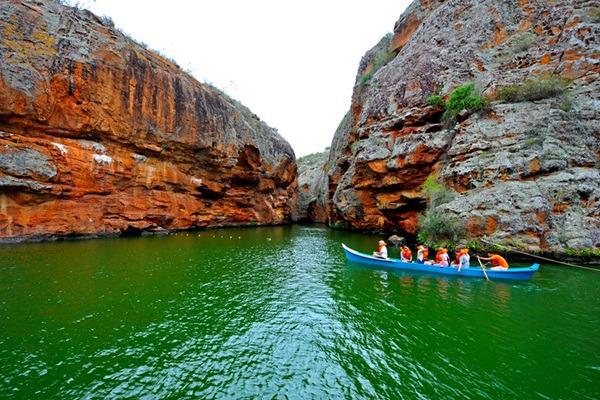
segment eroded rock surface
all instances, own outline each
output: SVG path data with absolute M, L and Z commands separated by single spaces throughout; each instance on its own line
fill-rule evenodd
M 445 208 L 460 217 L 472 237 L 486 237 L 499 241 L 512 241 L 530 250 L 563 251 L 567 248 L 600 247 L 600 26 L 597 16 L 599 3 L 591 1 L 492 1 L 488 0 L 430 1 L 414 1 L 396 24 L 393 32 L 363 56 L 357 75 L 350 113 L 343 121 L 335 136 L 326 173 L 329 223 L 360 229 L 415 233 L 418 229 L 418 217 L 427 206 L 420 187 L 429 176 L 437 175 L 460 195 Z M 439 121 L 443 107 L 426 105 L 428 97 L 435 94 L 448 95 L 454 88 L 473 80 L 492 104 L 485 112 L 459 115 L 457 123 L 447 126 Z M 496 100 L 499 87 L 555 75 L 569 81 L 567 92 L 559 97 L 513 103 Z M 393 59 L 383 66 L 377 64 L 387 50 Z
M 319 153 L 315 153 L 298 159 L 298 193 L 294 219 L 297 221 L 327 222 L 327 179 L 325 175 L 329 153 L 329 151 Z
M 0 1 L 0 238 L 7 239 L 120 234 L 118 233 L 246 224 L 276 224 L 290 222 L 296 189 L 296 166 L 293 151 L 287 142 L 245 107 L 212 87 L 200 83 L 171 62 L 137 44 L 91 13 L 61 6 L 49 1 Z

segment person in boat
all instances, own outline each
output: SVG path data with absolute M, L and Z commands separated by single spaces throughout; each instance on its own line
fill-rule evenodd
M 492 267 L 489 269 L 494 270 L 506 270 L 510 267 L 509 266 L 505 258 L 497 254 L 492 253 L 488 253 L 488 258 L 481 257 L 477 257 L 478 259 L 486 261 L 490 261 Z
M 458 251 L 455 251 L 455 259 L 456 260 L 452 261 L 451 266 L 458 266 L 460 263 L 460 254 L 461 256 L 460 250 L 456 250 Z
M 423 254 L 424 264 L 428 264 L 429 265 L 433 264 L 433 261 L 430 261 L 428 258 L 429 254 L 429 250 L 428 246 L 422 246 L 424 247 Z
M 404 246 L 402 247 L 401 256 L 401 261 L 407 263 L 412 262 L 412 253 L 408 246 Z
M 441 253 L 439 257 L 440 259 L 439 265 L 443 267 L 445 267 L 449 266 L 449 259 L 448 250 L 444 248 L 442 248 L 441 251 Z
M 417 258 L 416 262 L 419 264 L 424 264 L 426 260 L 425 253 L 425 246 L 421 245 L 418 245 L 417 248 Z
M 373 252 L 373 256 L 380 258 L 384 258 L 386 259 L 388 258 L 388 254 L 386 244 L 386 242 L 382 240 L 380 240 L 378 244 L 378 248 L 376 252 Z
M 469 252 L 468 248 L 462 248 L 460 251 L 460 255 L 458 267 L 458 271 L 460 272 L 461 268 L 469 267 L 470 259 Z
M 441 265 L 441 256 L 443 253 L 443 248 L 438 248 L 436 251 L 435 259 L 435 263 L 433 264 L 440 265 Z

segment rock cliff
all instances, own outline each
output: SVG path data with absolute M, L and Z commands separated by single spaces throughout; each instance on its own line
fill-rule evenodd
M 214 88 L 198 82 L 173 63 L 139 45 L 115 29 L 111 23 L 86 11 L 62 6 L 50 1 L 2 1 L 0 5 L 0 239 L 9 240 L 77 236 L 107 235 L 199 227 L 251 224 L 276 224 L 290 222 L 296 190 L 296 165 L 293 151 L 287 142 L 245 107 Z
M 457 215 L 471 237 L 485 237 L 500 242 L 510 242 L 525 249 L 562 252 L 569 248 L 600 248 L 600 10 L 596 1 L 559 1 L 423 0 L 414 2 L 399 19 L 392 34 L 385 37 L 363 57 L 358 70 L 350 111 L 335 134 L 325 175 L 327 203 L 323 205 L 329 224 L 359 229 L 416 233 L 426 204 L 422 185 L 428 177 L 436 177 L 457 192 L 457 198 L 443 206 L 446 213 Z M 433 94 L 447 99 L 454 89 L 473 81 L 477 92 L 490 103 L 480 112 L 461 111 L 454 119 L 443 121 L 444 106 L 431 101 Z M 548 92 L 536 97 L 526 91 L 553 83 L 561 88 L 546 88 Z M 501 96 L 509 89 L 519 89 L 528 95 L 509 99 Z
M 297 203 L 295 208 L 294 219 L 297 221 L 304 221 L 319 222 L 323 223 L 327 221 L 326 204 L 327 204 L 326 189 L 327 180 L 325 175 L 329 154 L 329 149 L 323 152 L 311 154 L 297 159 L 298 173 L 298 188 Z

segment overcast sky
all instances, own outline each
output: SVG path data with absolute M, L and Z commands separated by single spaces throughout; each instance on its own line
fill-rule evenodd
M 289 1 L 265 0 L 214 0 L 208 1 L 160 0 L 85 0 L 83 5 L 99 15 L 108 15 L 114 20 L 115 25 L 151 48 L 161 51 L 195 76 L 198 80 L 212 83 L 243 103 L 290 142 L 298 157 L 321 150 L 330 145 L 335 129 L 350 105 L 352 89 L 360 58 L 385 34 L 392 31 L 394 24 L 411 0 L 330 1 L 320 0 Z

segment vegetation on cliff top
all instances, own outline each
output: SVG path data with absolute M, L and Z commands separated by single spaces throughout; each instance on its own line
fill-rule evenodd
M 387 64 L 396 57 L 396 52 L 390 52 L 386 47 L 379 50 L 375 55 L 371 63 L 370 68 L 367 68 L 365 72 L 361 77 L 359 81 L 359 86 L 362 86 L 366 84 L 379 69 Z M 388 34 L 387 38 L 391 38 L 391 34 Z
M 298 175 L 305 171 L 313 167 L 318 166 L 318 164 L 324 163 L 329 155 L 330 147 L 328 147 L 322 152 L 317 152 L 306 155 L 301 157 L 296 160 L 298 169 Z

